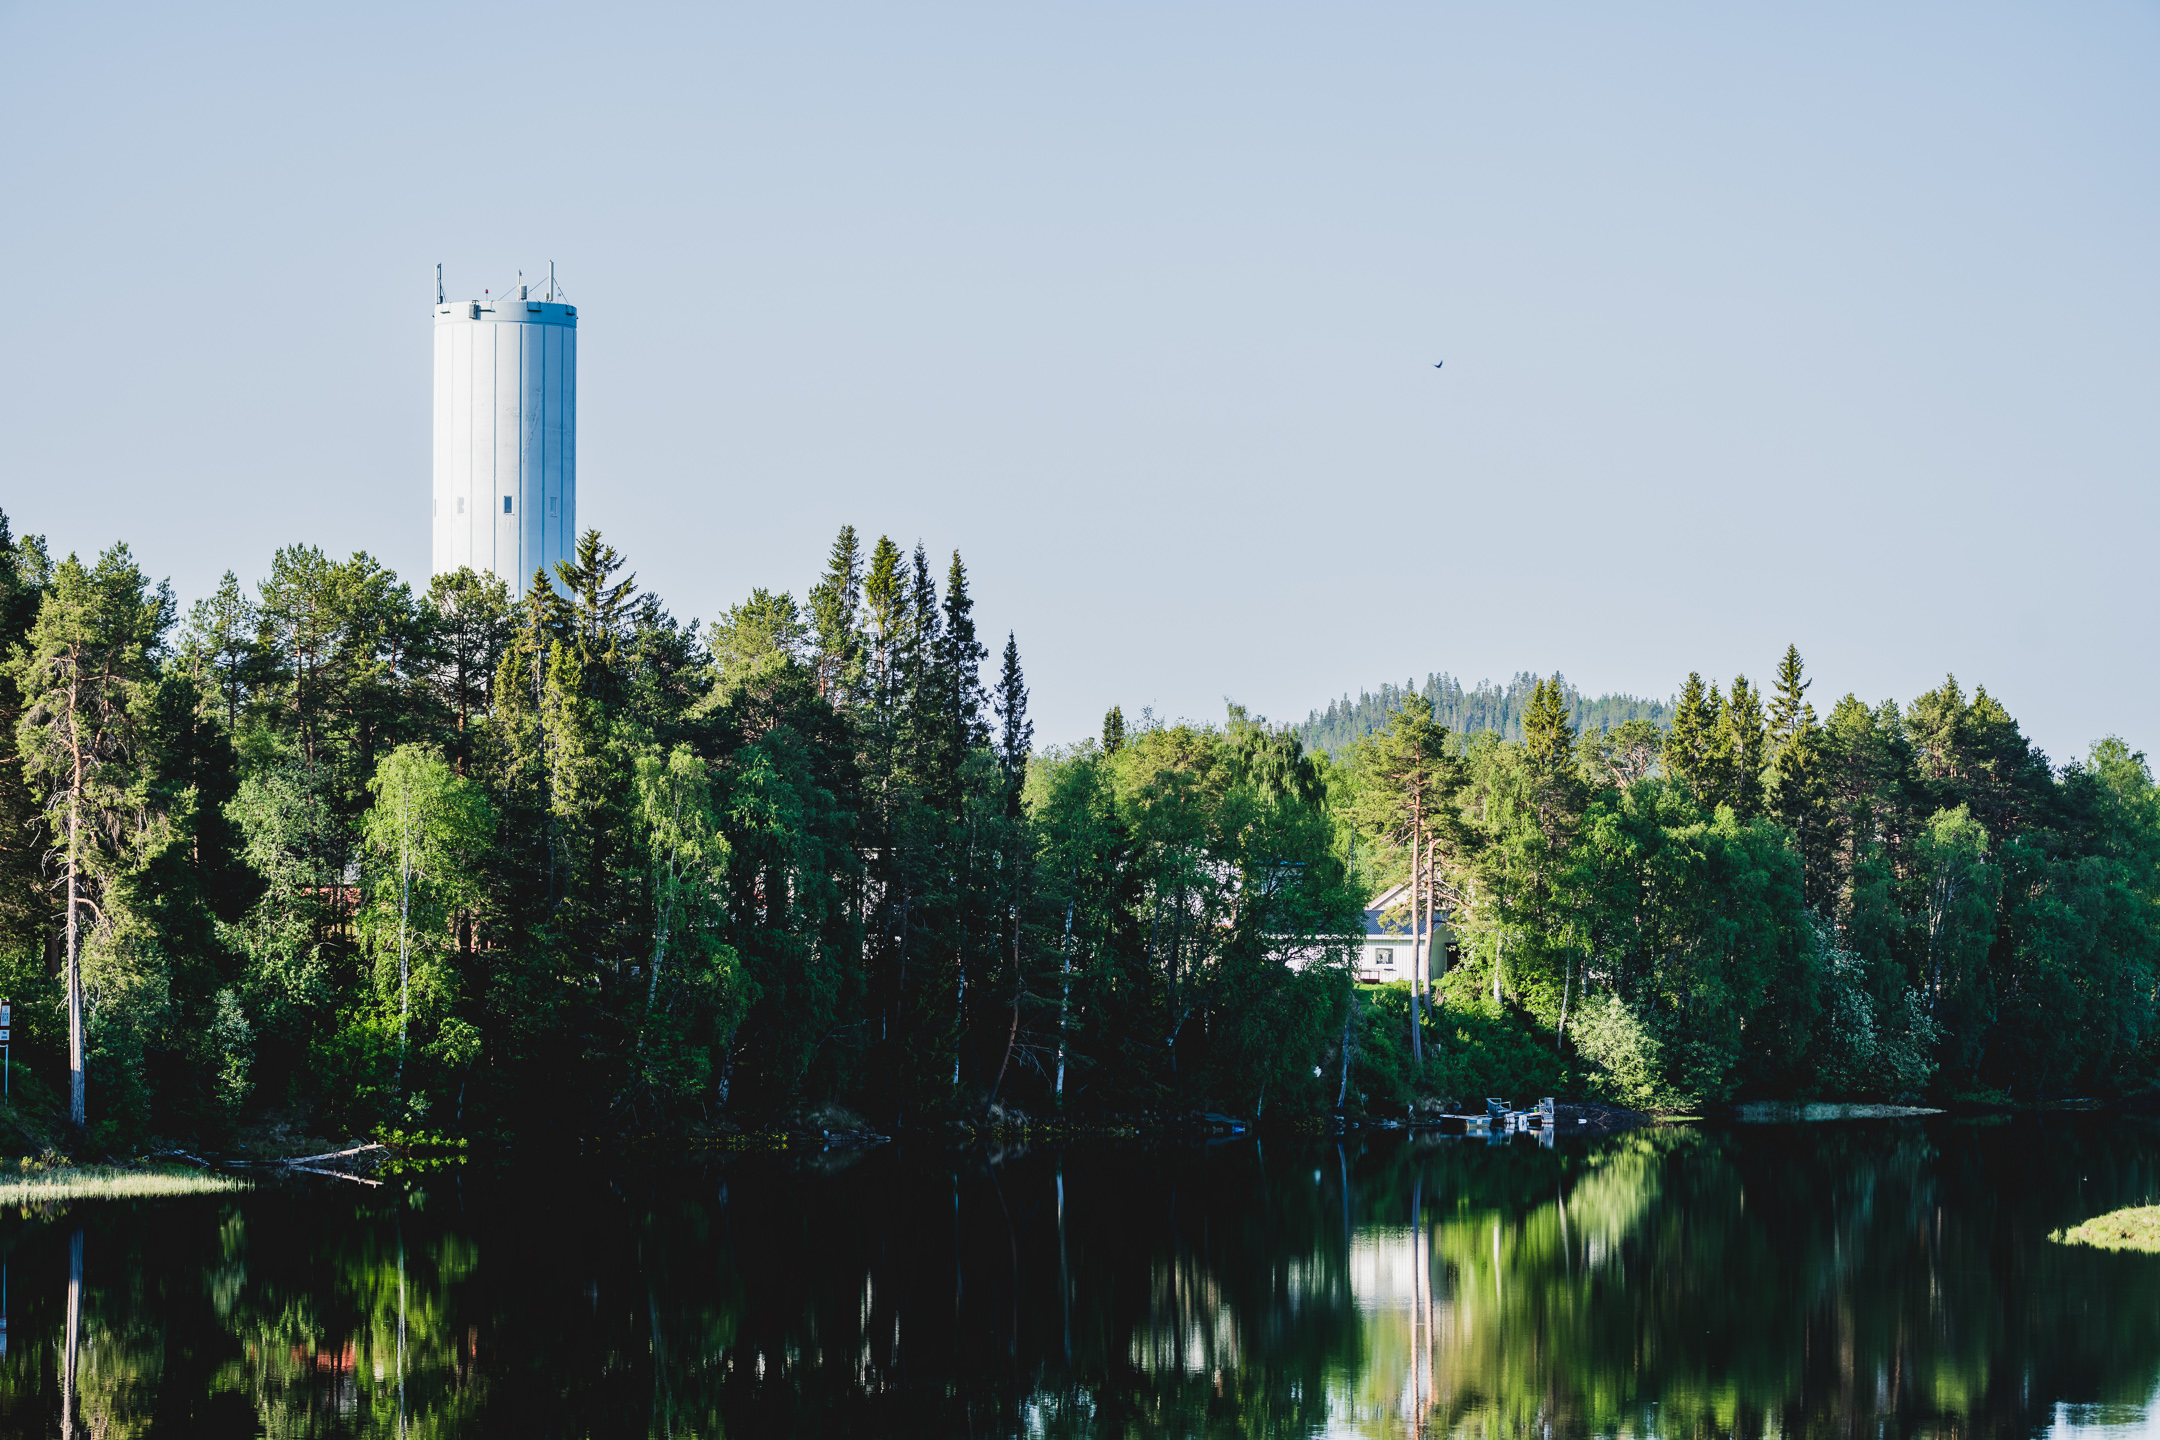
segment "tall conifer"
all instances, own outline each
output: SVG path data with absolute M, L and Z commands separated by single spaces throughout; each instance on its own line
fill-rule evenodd
M 940 663 L 946 674 L 948 715 L 954 731 L 953 742 L 959 753 L 988 742 L 988 731 L 981 715 L 985 698 L 979 669 L 988 652 L 977 638 L 965 568 L 957 549 L 950 562 L 943 604 L 944 626 Z
M 872 552 L 863 591 L 866 616 L 870 628 L 871 662 L 878 688 L 888 687 L 909 601 L 904 555 L 888 536 L 881 536 Z
M 148 698 L 156 681 L 158 653 L 175 616 L 169 586 L 152 586 L 122 543 L 86 567 L 72 554 L 56 568 L 26 642 L 16 650 L 9 667 L 23 707 L 16 738 L 24 774 L 44 792 L 46 818 L 65 887 L 63 964 L 69 1027 L 70 1123 L 79 1133 L 86 1124 L 84 994 L 81 970 L 81 923 L 85 911 L 103 918 L 97 899 L 113 865 L 108 838 L 126 828 L 119 818 L 134 809 L 125 768 L 138 758 Z
M 863 565 L 857 533 L 852 525 L 843 525 L 832 547 L 825 576 L 810 590 L 809 603 L 814 630 L 816 682 L 818 693 L 839 709 L 851 704 L 862 672 L 862 641 L 858 618 L 864 587 Z
M 1769 769 L 1766 776 L 1765 809 L 1794 833 L 1803 864 L 1805 888 L 1811 904 L 1827 904 L 1835 885 L 1830 874 L 1832 840 L 1827 825 L 1824 760 L 1826 737 L 1805 694 L 1809 686 L 1797 647 L 1790 644 L 1780 665 L 1769 709 Z
M 1700 673 L 1691 671 L 1680 695 L 1664 745 L 1662 761 L 1666 775 L 1684 789 L 1701 807 L 1708 808 L 1711 783 L 1709 760 L 1714 737 L 1710 698 L 1716 694 L 1714 687 L 1706 687 Z
M 1726 770 L 1725 798 L 1742 820 L 1762 814 L 1766 740 L 1763 712 L 1760 695 L 1743 675 L 1733 682 L 1730 699 L 1721 718 L 1720 747 Z
M 944 668 L 940 665 L 943 632 L 938 594 L 923 545 L 919 542 L 912 555 L 909 592 L 895 660 L 904 692 L 897 719 L 901 742 L 900 764 L 919 796 L 943 796 L 947 771 L 957 774 L 957 759 L 948 760 L 946 709 L 943 692 Z
M 214 594 L 193 604 L 181 646 L 182 654 L 199 686 L 223 714 L 229 732 L 237 729 L 237 715 L 261 677 L 263 657 L 257 634 L 261 619 L 231 570 L 225 572 Z
M 1434 723 L 1432 703 L 1416 693 L 1406 693 L 1385 727 L 1357 746 L 1355 763 L 1360 779 L 1352 812 L 1361 829 L 1386 844 L 1403 846 L 1408 851 L 1411 932 L 1411 1049 L 1417 1064 L 1423 1065 L 1422 1014 L 1429 988 L 1429 944 L 1436 887 L 1432 872 L 1443 842 L 1455 839 L 1452 802 L 1464 779 L 1464 762 L 1448 753 L 1448 729 Z
M 1032 744 L 1033 726 L 1027 714 L 1028 691 L 1025 685 L 1015 635 L 1010 631 L 1002 659 L 1001 673 L 993 705 L 1000 722 L 999 759 L 1006 780 L 1009 813 L 1016 818 L 1020 812 L 1020 797 Z

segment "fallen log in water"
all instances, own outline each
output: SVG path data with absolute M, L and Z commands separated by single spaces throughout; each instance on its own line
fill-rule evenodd
M 381 1143 L 369 1143 L 335 1151 L 309 1155 L 266 1160 L 257 1163 L 282 1167 L 288 1170 L 331 1176 L 371 1186 L 381 1186 L 381 1181 L 357 1175 L 345 1170 L 331 1168 L 310 1162 L 337 1161 L 360 1155 L 381 1152 L 387 1153 L 388 1147 Z
M 285 1158 L 269 1162 L 290 1166 L 301 1166 L 310 1162 L 332 1160 L 370 1152 L 386 1151 L 388 1147 L 380 1143 L 369 1143 L 342 1150 L 312 1155 Z

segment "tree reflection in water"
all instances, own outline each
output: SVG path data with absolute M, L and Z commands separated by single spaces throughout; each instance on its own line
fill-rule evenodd
M 998 1158 L 877 1152 L 835 1172 L 766 1163 L 624 1176 L 575 1195 L 516 1176 L 438 1180 L 403 1195 L 313 1188 L 245 1196 L 91 1204 L 0 1220 L 11 1307 L 0 1364 L 0 1431 L 111 1436 L 190 1432 L 341 1436 L 848 1434 L 1204 1435 L 2031 1433 L 2066 1403 L 2096 1415 L 2144 1415 L 2160 1377 L 2160 1259 L 2052 1246 L 2045 1233 L 2099 1211 L 2160 1198 L 2160 1147 L 2143 1124 L 2087 1118 L 1974 1125 L 1940 1121 L 1653 1131 L 1549 1150 L 1424 1138 L 1372 1144 L 1237 1143 L 1201 1149 L 1037 1151 Z

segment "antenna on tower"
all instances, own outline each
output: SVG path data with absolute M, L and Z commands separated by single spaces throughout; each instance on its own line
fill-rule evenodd
M 550 303 L 554 302 L 556 293 L 555 286 L 555 271 L 554 262 L 550 259 L 549 264 L 548 299 Z
M 439 261 L 437 268 L 438 276 L 438 305 L 445 303 L 444 290 L 442 276 L 442 265 Z

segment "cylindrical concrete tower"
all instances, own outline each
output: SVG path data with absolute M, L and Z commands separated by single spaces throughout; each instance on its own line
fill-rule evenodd
M 433 571 L 440 574 L 465 566 L 502 576 L 515 596 L 523 594 L 537 568 L 554 578 L 556 561 L 572 558 L 576 533 L 576 309 L 568 304 L 526 298 L 522 284 L 516 297 L 437 305 L 434 323 Z

